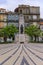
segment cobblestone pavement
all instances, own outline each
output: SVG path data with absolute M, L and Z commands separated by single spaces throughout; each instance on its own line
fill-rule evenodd
M 34 44 L 28 43 L 30 44 L 3 44 L 1 45 L 0 43 L 0 65 L 43 65 L 43 44 Z

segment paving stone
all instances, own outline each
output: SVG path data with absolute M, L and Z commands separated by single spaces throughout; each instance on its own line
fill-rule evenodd
M 34 44 L 28 43 L 30 44 L 25 43 L 23 44 L 6 44 L 8 45 L 3 44 L 1 45 L 0 43 L 0 65 L 43 65 L 43 44 Z

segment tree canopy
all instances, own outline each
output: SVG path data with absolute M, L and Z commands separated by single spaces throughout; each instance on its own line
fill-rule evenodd
M 38 27 L 34 25 L 31 25 L 25 28 L 25 33 L 26 33 L 30 36 L 39 36 L 41 31 Z
M 41 31 L 38 27 L 34 25 L 31 25 L 25 28 L 25 33 L 31 37 L 33 37 L 34 35 L 36 41 L 36 37 L 40 36 Z
M 10 26 L 6 26 L 6 27 L 2 29 L 3 35 L 8 37 L 8 36 L 12 35 L 11 36 L 15 35 L 13 34 L 18 32 L 18 29 L 13 25 L 8 25 Z
M 18 32 L 18 30 L 14 25 L 11 25 L 7 26 L 0 30 L 0 37 L 4 37 L 5 41 L 6 41 L 8 37 L 12 38 L 10 37 L 14 38 L 14 34 Z

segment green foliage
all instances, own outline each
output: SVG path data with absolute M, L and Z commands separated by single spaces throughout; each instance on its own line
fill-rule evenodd
M 40 36 L 43 37 L 43 31 L 41 31 Z
M 1 28 L 0 31 L 0 37 L 3 37 L 3 32 Z
M 34 36 L 35 39 L 34 41 L 36 41 L 36 37 L 40 36 L 41 31 L 38 27 L 34 25 L 30 25 L 29 27 L 25 28 L 25 33 L 31 37 L 31 39 L 32 41 Z
M 4 35 L 8 36 L 13 35 L 15 35 L 13 34 L 18 32 L 17 28 L 13 25 L 9 25 L 11 26 L 5 26 L 7 27 L 3 28 Z
M 10 38 L 15 36 L 13 35 L 18 32 L 18 30 L 14 25 L 10 25 L 8 26 L 7 26 L 0 30 L 0 37 L 4 37 L 5 42 L 9 36 Z
M 29 27 L 25 28 L 25 33 L 26 33 L 30 36 L 39 36 L 41 31 L 38 27 L 34 25 L 30 25 Z

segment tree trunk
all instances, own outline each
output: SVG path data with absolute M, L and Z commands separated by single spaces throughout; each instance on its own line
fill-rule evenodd
M 33 37 L 31 35 L 31 41 L 33 41 Z
M 35 40 L 34 40 L 36 43 L 36 37 L 35 35 Z
M 7 37 L 4 37 L 4 42 L 7 42 Z
M 15 36 L 13 36 L 12 38 L 13 42 L 15 40 Z
M 39 37 L 37 35 L 36 39 L 37 37 L 37 42 L 39 42 Z

